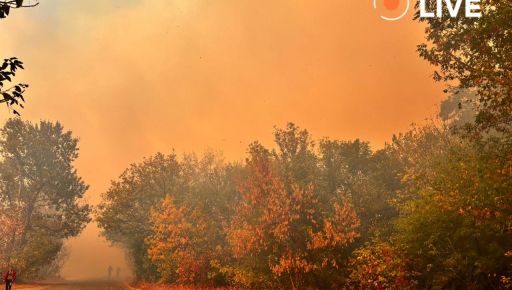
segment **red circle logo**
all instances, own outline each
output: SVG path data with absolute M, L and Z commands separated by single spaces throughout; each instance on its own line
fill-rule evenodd
M 400 4 L 400 0 L 384 0 L 384 7 L 389 10 L 394 10 L 398 8 Z

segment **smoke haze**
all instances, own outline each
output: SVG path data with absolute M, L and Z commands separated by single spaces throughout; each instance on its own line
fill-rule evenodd
M 306 1 L 190 0 L 104 1 L 41 0 L 39 7 L 15 11 L 1 23 L 2 56 L 16 56 L 24 61 L 26 69 L 18 79 L 30 84 L 27 107 L 23 112 L 23 118 L 33 121 L 44 119 L 58 121 L 80 138 L 80 156 L 76 165 L 80 174 L 91 187 L 86 200 L 97 205 L 101 194 L 128 165 L 156 152 L 202 152 L 205 148 L 222 149 L 227 159 L 242 159 L 249 142 L 258 139 L 270 144 L 273 126 L 292 121 L 311 131 L 315 137 L 329 136 L 339 139 L 364 138 L 379 148 L 398 130 L 406 130 L 410 124 L 434 113 L 436 104 L 443 98 L 441 86 L 432 82 L 429 65 L 420 59 L 415 50 L 423 38 L 423 27 L 409 19 L 393 23 L 384 22 L 375 14 L 370 1 Z M 96 226 L 92 223 L 80 236 L 69 241 L 71 255 L 63 270 L 63 276 L 69 278 L 105 277 L 108 265 L 123 267 L 123 274 L 129 274 L 122 250 L 110 246 L 100 237 Z

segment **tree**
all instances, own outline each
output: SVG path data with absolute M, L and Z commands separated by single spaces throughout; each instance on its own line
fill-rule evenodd
M 510 225 L 512 197 L 511 168 L 511 145 L 502 143 L 500 138 L 489 138 L 485 140 L 471 141 L 452 134 L 444 128 L 431 125 L 416 129 L 395 139 L 394 144 L 403 159 L 408 161 L 403 180 L 404 188 L 401 192 L 400 217 L 397 222 L 397 240 L 405 247 L 408 258 L 412 260 L 411 271 L 421 273 L 418 278 L 420 288 L 451 289 L 494 289 L 500 286 L 500 277 L 508 274 L 511 269 L 506 256 L 512 242 L 512 233 Z
M 161 276 L 162 281 L 187 285 L 216 286 L 226 285 L 227 281 L 217 265 L 223 264 L 230 259 L 230 250 L 227 243 L 224 227 L 230 220 L 233 213 L 233 204 L 237 199 L 234 181 L 239 172 L 239 166 L 224 163 L 218 154 L 210 152 L 198 160 L 194 155 L 190 155 L 181 162 L 184 176 L 186 190 L 180 195 L 168 194 L 161 205 L 154 207 L 151 214 L 152 228 L 152 233 L 146 240 L 150 259 L 154 262 Z
M 378 290 L 391 289 L 401 290 L 404 289 L 416 289 L 415 277 L 414 273 L 410 271 L 411 263 L 402 247 L 395 242 L 391 243 L 374 240 L 364 246 L 354 251 L 353 256 L 349 262 L 350 274 L 349 284 L 352 289 L 380 289 Z
M 161 210 L 153 212 L 152 216 L 153 228 L 153 233 L 146 241 L 149 246 L 149 255 L 152 260 L 157 266 L 159 271 L 162 275 L 162 281 L 169 282 L 175 282 L 181 285 L 194 284 L 205 284 L 208 280 L 208 276 L 211 255 L 215 255 L 215 249 L 204 248 L 213 237 L 207 234 L 212 232 L 207 229 L 207 222 L 206 218 L 200 211 L 176 206 L 170 196 L 168 196 L 162 203 Z
M 225 267 L 226 273 L 234 283 L 247 287 L 280 287 L 297 289 L 312 286 L 333 287 L 340 284 L 340 268 L 345 258 L 343 250 L 354 241 L 357 236 L 358 218 L 347 197 L 340 193 L 333 193 L 328 203 L 320 203 L 319 194 L 308 180 L 316 167 L 316 157 L 312 154 L 308 131 L 301 131 L 293 125 L 288 125 L 288 130 L 276 130 L 276 141 L 280 149 L 272 153 L 256 142 L 250 148 L 250 157 L 247 161 L 247 176 L 239 185 L 241 199 L 236 208 L 236 213 L 228 230 L 228 236 L 235 260 L 232 266 Z M 307 164 L 315 166 L 308 169 Z
M 462 15 L 454 18 L 450 17 L 445 9 L 443 18 L 420 18 L 418 9 L 415 19 L 426 24 L 426 36 L 427 42 L 417 46 L 420 56 L 439 68 L 434 74 L 434 79 L 438 81 L 446 81 L 457 90 L 476 89 L 479 98 L 477 104 L 479 109 L 476 118 L 476 128 L 480 131 L 496 130 L 502 132 L 511 130 L 510 124 L 512 120 L 512 60 L 512 21 L 512 0 L 484 0 L 480 3 L 484 16 L 480 18 L 467 18 Z M 436 1 L 426 1 L 428 9 L 435 10 Z
M 78 156 L 78 139 L 74 138 L 70 131 L 65 132 L 61 124 L 42 121 L 36 125 L 16 119 L 9 119 L 0 132 L 0 154 L 2 158 L 0 165 L 0 215 L 6 226 L 6 235 L 2 237 L 1 250 L 3 263 L 15 265 L 27 277 L 37 277 L 40 269 L 54 261 L 61 250 L 65 239 L 78 235 L 89 221 L 90 206 L 79 202 L 88 187 L 78 175 L 73 163 Z
M 301 186 L 304 186 L 315 183 L 318 172 L 317 159 L 315 152 L 315 144 L 308 131 L 299 127 L 293 123 L 288 123 L 285 129 L 278 128 L 274 128 L 274 141 L 278 148 L 271 151 L 276 163 L 276 168 L 281 176 L 285 179 L 285 183 L 289 190 L 291 181 L 296 182 Z
M 20 115 L 17 107 L 24 108 L 25 99 L 23 95 L 28 85 L 26 84 L 18 84 L 7 87 L 5 85 L 12 82 L 18 69 L 24 69 L 22 62 L 13 56 L 12 58 L 4 59 L 3 63 L 0 67 L 0 103 L 5 103 L 8 108 L 16 115 Z M 12 9 L 27 7 L 33 7 L 38 5 L 38 2 L 31 5 L 24 5 L 24 0 L 0 0 L 0 19 L 7 17 Z
M 121 246 L 127 250 L 135 271 L 136 278 L 143 281 L 151 281 L 159 278 L 157 269 L 147 255 L 148 250 L 144 240 L 151 235 L 151 218 L 150 213 L 152 208 L 160 205 L 161 201 L 169 194 L 178 195 L 183 192 L 183 184 L 180 180 L 181 167 L 174 152 L 168 155 L 159 153 L 138 164 L 133 164 L 121 174 L 118 180 L 113 181 L 108 191 L 102 194 L 103 199 L 97 209 L 96 218 L 103 235 L 110 241 Z
M 388 147 L 376 152 L 372 151 L 368 142 L 363 142 L 359 140 L 349 141 L 340 141 L 325 139 L 320 142 L 319 155 L 319 165 L 320 171 L 316 187 L 324 192 L 327 199 L 322 202 L 329 203 L 329 196 L 337 192 L 344 192 L 348 194 L 361 221 L 359 244 L 361 245 L 367 242 L 376 234 L 389 234 L 392 220 L 397 216 L 397 212 L 390 202 L 394 197 L 395 193 L 400 187 L 400 174 L 402 170 L 401 164 Z

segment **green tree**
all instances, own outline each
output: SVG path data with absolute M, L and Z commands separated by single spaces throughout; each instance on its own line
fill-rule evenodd
M 477 129 L 486 131 L 492 129 L 501 132 L 511 130 L 512 114 L 512 81 L 512 21 L 512 0 L 482 0 L 480 4 L 482 9 L 483 17 L 479 18 L 468 18 L 463 15 L 453 18 L 449 16 L 445 8 L 443 18 L 420 18 L 417 10 L 415 19 L 427 25 L 426 34 L 427 42 L 417 46 L 420 56 L 439 68 L 434 75 L 436 81 L 446 81 L 457 90 L 476 89 L 478 96 L 477 104 L 479 109 L 476 118 Z M 435 11 L 436 1 L 426 1 L 429 10 Z
M 154 264 L 148 257 L 148 249 L 144 240 L 152 234 L 150 212 L 153 207 L 158 206 L 165 197 L 171 194 L 178 195 L 183 192 L 183 184 L 180 179 L 181 167 L 174 153 L 167 155 L 159 153 L 138 164 L 133 164 L 121 174 L 118 180 L 113 181 L 108 191 L 102 194 L 102 201 L 97 208 L 96 219 L 102 231 L 102 235 L 112 242 L 121 246 L 127 250 L 135 271 L 136 278 L 143 281 L 151 281 L 159 279 L 158 272 Z
M 507 275 L 511 269 L 506 253 L 510 250 L 512 235 L 510 224 L 512 190 L 511 151 L 510 145 L 503 144 L 499 138 L 489 138 L 484 141 L 471 141 L 452 134 L 444 128 L 431 125 L 413 130 L 396 138 L 393 145 L 408 164 L 403 178 L 404 188 L 401 192 L 399 205 L 400 217 L 397 222 L 397 240 L 406 247 L 407 256 L 413 261 L 411 271 L 420 273 L 418 281 L 421 288 L 447 289 L 494 289 L 500 287 L 500 277 Z
M 70 131 L 65 131 L 60 123 L 42 122 L 36 125 L 16 119 L 9 119 L 0 132 L 0 154 L 2 158 L 0 165 L 0 218 L 6 222 L 7 230 L 5 235 L 1 237 L 2 262 L 16 266 L 23 273 L 25 278 L 37 277 L 41 268 L 50 264 L 58 257 L 65 239 L 78 235 L 89 221 L 90 207 L 80 201 L 88 187 L 78 175 L 73 163 L 78 156 L 78 139 L 74 138 Z
M 311 136 L 307 130 L 300 128 L 293 123 L 288 123 L 285 129 L 275 128 L 274 135 L 274 140 L 277 148 L 271 151 L 273 156 L 276 161 L 276 167 L 288 187 L 293 182 L 297 183 L 301 186 L 305 186 L 315 183 L 318 172 L 317 162 L 318 162 L 315 152 L 315 144 Z

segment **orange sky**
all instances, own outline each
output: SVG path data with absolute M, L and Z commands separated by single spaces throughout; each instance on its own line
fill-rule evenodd
M 30 83 L 27 107 L 22 118 L 34 121 L 42 119 L 58 120 L 80 137 L 80 157 L 77 163 L 78 171 L 91 186 L 86 198 L 94 203 L 128 164 L 158 151 L 169 152 L 173 147 L 178 152 L 202 151 L 207 148 L 222 149 L 227 159 L 243 158 L 247 144 L 256 139 L 270 145 L 273 125 L 283 126 L 289 120 L 308 129 L 317 138 L 326 136 L 339 139 L 361 138 L 380 148 L 394 133 L 406 130 L 412 122 L 419 122 L 435 114 L 437 104 L 443 97 L 441 86 L 431 80 L 432 68 L 416 54 L 416 45 L 423 40 L 423 27 L 411 20 L 411 12 L 405 19 L 395 22 L 384 22 L 372 7 L 372 0 L 108 0 L 42 0 L 37 8 L 14 11 L 0 23 L 1 57 L 17 56 L 25 62 L 26 69 L 18 80 Z M 122 254 L 97 237 L 97 230 L 92 224 L 81 236 L 69 242 L 73 253 L 62 273 L 70 278 L 105 275 L 108 264 L 122 264 Z

